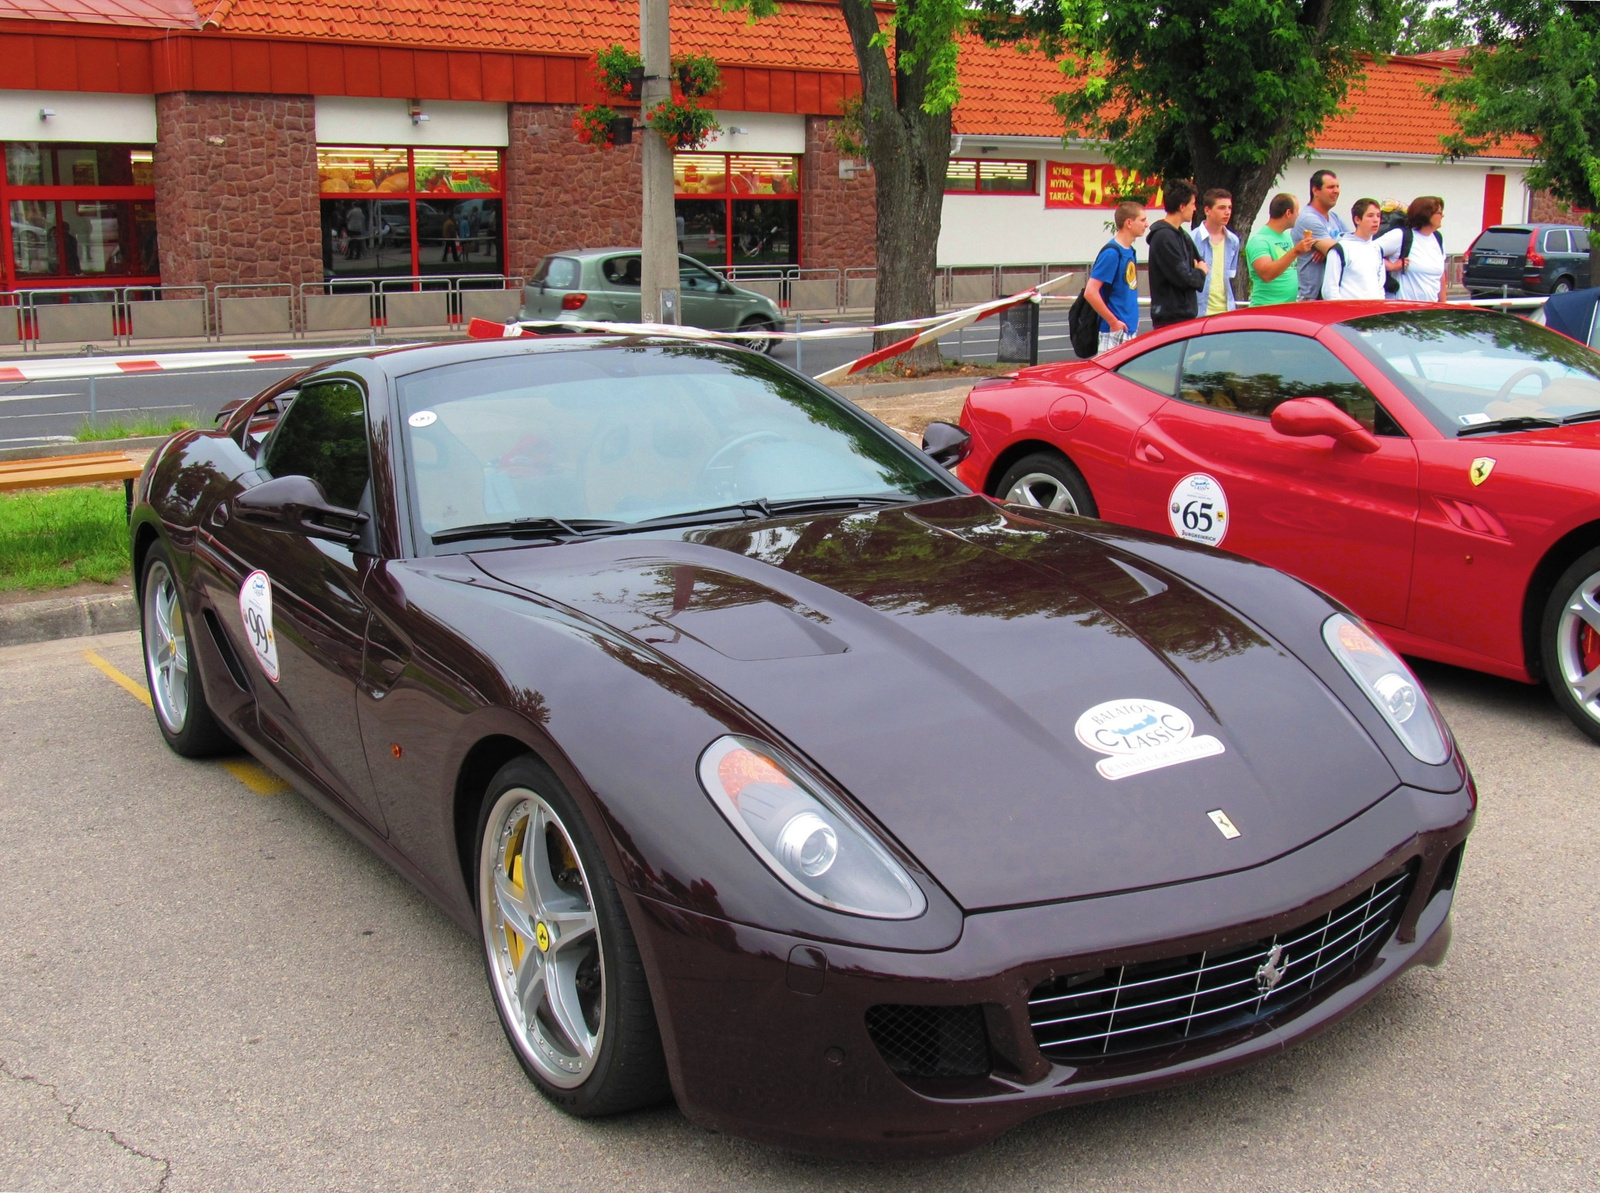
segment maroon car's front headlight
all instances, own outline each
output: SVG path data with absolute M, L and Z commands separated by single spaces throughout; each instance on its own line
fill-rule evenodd
M 1431 701 L 1407 665 L 1365 626 L 1345 614 L 1335 614 L 1323 624 L 1323 637 L 1331 652 L 1367 695 L 1412 755 L 1424 763 L 1438 765 L 1448 760 L 1451 746 Z
M 921 890 L 886 848 L 818 782 L 806 779 L 800 767 L 763 742 L 726 735 L 713 742 L 702 755 L 698 767 L 701 784 L 727 820 L 771 871 L 795 892 L 810 901 L 840 912 L 882 919 L 910 919 L 922 914 L 927 904 Z

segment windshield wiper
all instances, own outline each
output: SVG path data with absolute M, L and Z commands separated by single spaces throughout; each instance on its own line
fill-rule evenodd
M 1561 425 L 1568 425 L 1596 420 L 1600 420 L 1600 409 L 1575 413 L 1561 419 Z
M 1562 426 L 1562 420 L 1533 416 L 1517 416 L 1476 424 L 1463 428 L 1457 432 L 1457 438 L 1495 432 L 1524 430 L 1545 427 L 1551 428 Z
M 452 528 L 429 536 L 435 545 L 477 538 L 503 537 L 520 538 L 573 539 L 627 525 L 621 522 L 590 519 L 563 519 L 552 517 L 530 517 L 497 522 L 478 524 Z
M 625 534 L 641 530 L 679 527 L 720 521 L 766 519 L 788 515 L 843 509 L 857 509 L 886 504 L 897 504 L 915 499 L 898 495 L 879 495 L 875 496 L 841 496 L 789 499 L 774 501 L 761 498 L 705 509 L 664 516 L 630 524 L 620 524 L 601 533 L 612 534 Z
M 919 499 L 905 494 L 881 494 L 879 495 L 840 496 L 792 499 L 766 503 L 775 514 L 803 513 L 866 508 L 895 504 L 906 504 Z

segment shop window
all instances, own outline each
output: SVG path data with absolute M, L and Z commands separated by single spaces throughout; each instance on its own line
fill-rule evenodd
M 4 283 L 41 288 L 87 284 L 153 283 L 158 280 L 159 264 L 153 185 L 153 151 L 148 147 L 108 144 L 9 142 L 2 146 L 5 166 L 0 202 L 8 217 L 2 238 L 8 249 L 2 262 Z
M 800 157 L 791 155 L 677 154 L 674 161 L 679 251 L 709 266 L 719 268 L 751 266 L 790 266 L 800 264 Z
M 988 193 L 1037 194 L 1037 161 L 999 161 L 983 159 L 951 159 L 948 165 L 945 189 L 946 193 Z
M 323 146 L 317 149 L 324 265 L 326 278 L 410 277 L 503 272 L 503 162 L 500 150 L 464 148 L 421 149 Z

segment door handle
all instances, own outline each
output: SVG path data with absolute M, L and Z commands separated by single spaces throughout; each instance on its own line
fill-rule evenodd
M 1137 450 L 1137 454 L 1141 460 L 1153 463 L 1160 463 L 1164 461 L 1164 455 L 1157 447 L 1150 443 L 1141 441 Z

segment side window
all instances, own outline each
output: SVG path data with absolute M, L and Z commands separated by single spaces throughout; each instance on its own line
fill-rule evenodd
M 319 483 L 331 504 L 351 509 L 358 507 L 370 475 L 364 401 L 361 387 L 349 379 L 312 382 L 304 386 L 267 441 L 263 453 L 263 470 L 273 477 L 304 475 Z
M 1198 336 L 1190 340 L 1183 360 L 1179 396 L 1188 402 L 1266 419 L 1278 404 L 1293 397 L 1325 397 L 1375 434 L 1400 436 L 1403 432 L 1355 375 L 1322 344 L 1308 337 L 1282 332 L 1249 331 Z
M 1574 252 L 1583 253 L 1590 253 L 1589 239 L 1587 231 L 1573 230 L 1570 233 L 1572 239 Z
M 1548 253 L 1564 253 L 1570 251 L 1568 235 L 1565 229 L 1547 231 L 1544 251 Z
M 602 265 L 602 274 L 608 283 L 615 286 L 637 288 L 641 285 L 642 265 L 640 256 L 608 258 Z
M 1178 372 L 1185 346 L 1192 341 L 1181 340 L 1155 349 L 1133 359 L 1116 370 L 1119 376 L 1169 398 L 1175 396 L 1177 390 Z
M 680 286 L 684 292 L 714 293 L 720 290 L 720 282 L 717 276 L 700 266 L 680 258 Z

